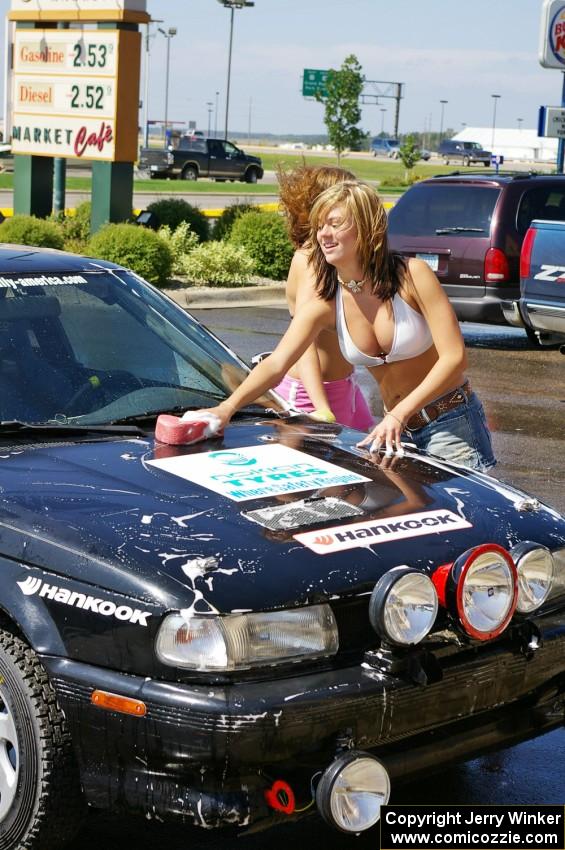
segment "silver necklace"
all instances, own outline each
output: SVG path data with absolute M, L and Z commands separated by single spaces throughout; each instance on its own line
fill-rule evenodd
M 337 278 L 339 283 L 350 291 L 354 294 L 357 294 L 361 292 L 366 281 L 365 279 L 359 280 L 359 281 L 352 279 L 347 282 L 342 280 L 338 274 Z

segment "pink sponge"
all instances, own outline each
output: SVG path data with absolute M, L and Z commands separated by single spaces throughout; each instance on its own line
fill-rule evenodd
M 181 418 L 173 415 L 161 414 L 157 419 L 155 431 L 155 439 L 159 442 L 172 445 L 190 445 L 216 435 L 220 433 L 220 420 L 213 414 L 200 412 L 196 413 L 188 412 Z

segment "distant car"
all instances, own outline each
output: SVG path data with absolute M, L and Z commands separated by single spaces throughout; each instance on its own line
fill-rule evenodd
M 438 275 L 460 320 L 498 324 L 507 324 L 501 306 L 503 300 L 517 300 L 519 296 L 519 260 L 522 241 L 533 218 L 565 221 L 565 177 L 561 175 L 533 175 L 522 173 L 514 175 L 459 175 L 435 177 L 417 183 L 403 194 L 389 213 L 389 236 L 391 248 L 407 257 L 422 257 Z
M 90 807 L 205 828 L 226 827 L 228 847 L 235 830 L 267 828 L 317 813 L 336 829 L 351 835 L 371 829 L 397 783 L 561 727 L 565 702 L 565 518 L 522 492 L 406 445 L 405 456 L 389 460 L 356 448 L 361 433 L 297 414 L 273 391 L 237 412 L 226 432 L 194 445 L 171 446 L 154 439 L 157 415 L 214 406 L 225 399 L 249 371 L 230 349 L 161 292 L 117 264 L 34 247 L 0 245 L 0 612 L 0 845 L 5 849 L 63 850 Z M 186 846 L 201 842 L 187 834 Z
M 371 140 L 370 149 L 374 156 L 382 155 L 390 158 L 397 159 L 399 156 L 399 151 L 400 143 L 397 139 L 376 137 Z
M 431 152 L 424 148 L 420 148 L 422 149 L 419 149 L 420 158 L 425 161 L 428 161 L 431 157 Z
M 447 164 L 459 162 L 466 167 L 476 163 L 482 164 L 486 167 L 491 166 L 491 152 L 483 149 L 479 143 L 471 141 L 445 140 L 440 143 L 438 153 L 443 159 L 445 164 Z

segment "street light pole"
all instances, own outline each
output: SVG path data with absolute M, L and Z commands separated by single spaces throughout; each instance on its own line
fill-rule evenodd
M 492 131 L 491 146 L 491 150 L 494 154 L 495 133 L 496 121 L 497 101 L 501 96 L 498 94 L 492 94 L 491 96 L 493 99 L 493 116 Z
M 218 0 L 224 7 L 230 9 L 230 31 L 228 57 L 227 82 L 226 95 L 225 127 L 224 138 L 228 139 L 229 118 L 230 82 L 231 80 L 231 63 L 232 53 L 233 35 L 234 15 L 235 9 L 241 9 L 247 7 L 251 7 L 255 5 L 251 0 Z
M 211 130 L 211 117 L 212 111 L 214 104 L 211 102 L 207 102 L 206 104 L 208 111 L 208 129 L 207 134 L 208 138 L 210 138 Z
M 522 123 L 524 119 L 522 118 L 517 118 L 518 128 L 521 132 L 522 127 Z
M 385 135 L 384 134 L 384 119 L 385 113 L 388 111 L 384 108 L 380 108 L 381 116 L 381 136 Z
M 167 140 L 168 122 L 169 87 L 170 69 L 170 44 L 171 40 L 177 33 L 177 28 L 170 27 L 167 31 L 159 27 L 158 30 L 167 40 L 166 67 L 165 105 L 165 140 Z
M 215 102 L 214 125 L 214 138 L 217 138 L 217 131 L 218 109 L 218 105 L 219 91 L 215 91 Z
M 444 113 L 444 109 L 445 105 L 449 102 L 448 101 L 443 99 L 439 101 L 441 105 L 440 131 L 439 134 L 439 143 L 441 143 L 442 139 L 443 131 Z

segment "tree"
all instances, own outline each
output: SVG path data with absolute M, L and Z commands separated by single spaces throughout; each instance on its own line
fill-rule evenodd
M 420 157 L 420 152 L 416 144 L 415 136 L 409 134 L 404 140 L 399 149 L 399 156 L 407 171 L 405 176 L 406 182 L 408 179 L 410 170 L 416 165 Z
M 343 62 L 340 70 L 329 69 L 327 77 L 325 95 L 317 95 L 318 100 L 325 103 L 325 114 L 324 119 L 328 132 L 329 141 L 335 149 L 339 166 L 342 152 L 347 149 L 358 148 L 365 138 L 367 134 L 357 126 L 362 117 L 359 102 L 363 87 L 364 78 L 360 64 L 354 55 L 350 55 Z

